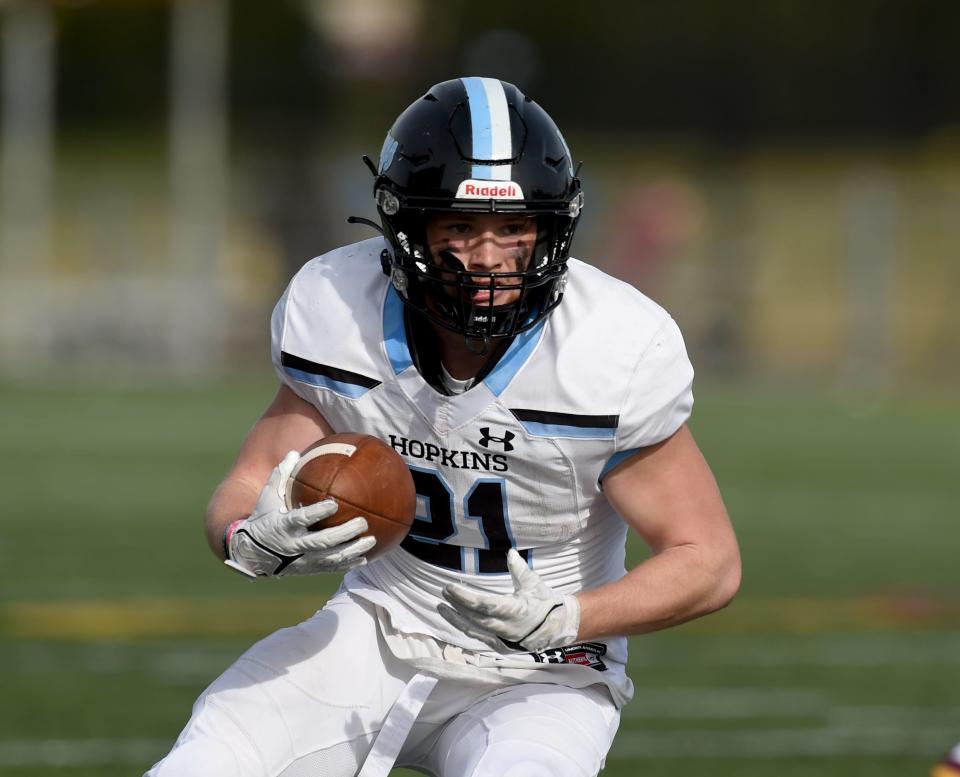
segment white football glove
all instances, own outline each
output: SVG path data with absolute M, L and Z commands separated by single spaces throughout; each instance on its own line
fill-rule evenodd
M 307 527 L 336 513 L 339 505 L 331 499 L 287 511 L 284 497 L 287 481 L 299 459 L 297 451 L 290 451 L 272 472 L 249 518 L 232 523 L 225 533 L 226 565 L 249 577 L 299 575 L 348 570 L 367 563 L 364 556 L 376 543 L 376 538 L 371 536 L 355 539 L 369 528 L 365 517 L 356 517 L 338 526 L 312 531 Z
M 520 651 L 530 652 L 576 643 L 580 620 L 580 603 L 574 595 L 561 595 L 546 585 L 538 575 L 530 569 L 517 551 L 511 547 L 507 555 L 507 565 L 514 584 L 514 593 L 506 595 L 490 594 L 455 583 L 446 586 L 441 594 L 448 604 L 440 603 L 437 609 L 445 619 L 466 634 L 487 644 L 499 652 Z

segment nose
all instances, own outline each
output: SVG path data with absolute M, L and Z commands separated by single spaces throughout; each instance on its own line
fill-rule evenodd
M 504 251 L 502 247 L 497 244 L 496 237 L 492 232 L 485 232 L 477 236 L 470 247 L 468 257 L 467 269 L 480 272 L 492 272 L 499 268 L 502 263 Z

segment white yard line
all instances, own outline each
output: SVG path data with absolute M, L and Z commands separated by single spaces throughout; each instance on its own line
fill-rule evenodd
M 776 668 L 787 666 L 873 668 L 895 666 L 937 665 L 954 666 L 960 663 L 960 631 L 919 633 L 869 632 L 847 635 L 820 633 L 791 638 L 783 637 L 732 636 L 706 637 L 710 648 L 701 652 L 689 650 L 690 643 L 683 644 L 684 650 L 666 650 L 659 645 L 647 650 L 641 640 L 635 640 L 631 647 L 630 664 L 637 669 L 644 667 L 658 668 L 689 665 L 695 663 L 700 666 L 723 667 Z
M 674 758 L 763 758 L 920 755 L 934 759 L 940 756 L 956 737 L 956 726 L 944 725 L 906 732 L 899 726 L 719 731 L 697 730 L 644 733 L 621 729 L 608 760 Z M 16 767 L 45 766 L 65 767 L 116 764 L 134 764 L 147 768 L 166 753 L 173 741 L 164 739 L 88 739 L 84 740 L 0 740 L 0 769 Z
M 258 635 L 265 629 L 301 621 L 323 604 L 324 597 L 300 596 L 282 600 L 268 598 L 251 600 L 240 597 L 205 597 L 20 601 L 0 602 L 0 620 L 9 636 L 90 641 L 113 638 L 189 637 L 203 635 L 231 638 Z M 929 628 L 949 629 L 955 626 L 960 608 L 952 598 L 918 598 L 914 601 L 895 596 L 849 597 L 817 597 L 741 598 L 724 614 L 685 626 L 687 635 L 707 635 L 716 641 L 748 635 L 763 644 L 772 635 L 806 637 L 855 631 L 851 638 L 870 636 L 871 632 Z M 750 655 L 752 662 L 763 656 Z
M 770 758 L 846 756 L 889 756 L 920 755 L 935 759 L 943 754 L 957 737 L 957 727 L 944 723 L 936 727 L 927 727 L 921 732 L 904 730 L 898 726 L 879 727 L 712 731 L 698 730 L 643 733 L 620 729 L 609 759 L 626 759 L 694 757 L 725 758 Z
M 825 688 L 697 687 L 672 687 L 674 688 L 638 689 L 635 699 L 623 710 L 622 719 L 639 721 L 678 720 L 697 721 L 767 719 L 807 719 L 807 725 L 825 727 L 834 732 L 870 732 L 880 729 L 894 728 L 906 736 L 913 736 L 914 732 L 936 730 L 948 727 L 952 720 L 955 731 L 960 732 L 960 705 L 908 706 L 891 704 L 853 705 L 838 703 Z
M 72 740 L 55 739 L 51 740 L 14 740 L 0 741 L 0 768 L 32 766 L 68 766 L 122 764 L 139 764 L 147 768 L 166 753 L 172 744 L 172 740 L 148 739 L 94 739 Z
M 659 687 L 655 689 L 638 688 L 633 700 L 623 711 L 624 718 L 660 719 L 677 718 L 710 719 L 727 719 L 769 717 L 796 717 L 821 715 L 831 708 L 831 698 L 821 689 L 814 688 L 738 687 Z

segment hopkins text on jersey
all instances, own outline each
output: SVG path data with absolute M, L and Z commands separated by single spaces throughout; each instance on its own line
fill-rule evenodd
M 403 456 L 416 459 L 421 459 L 445 467 L 480 471 L 507 472 L 509 468 L 507 458 L 504 454 L 484 453 L 479 453 L 471 451 L 451 450 L 429 443 L 396 436 L 391 434 L 389 438 L 391 446 Z

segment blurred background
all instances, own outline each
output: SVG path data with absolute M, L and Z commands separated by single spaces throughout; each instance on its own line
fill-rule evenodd
M 642 288 L 669 307 L 680 321 L 702 372 L 871 388 L 956 387 L 960 369 L 960 261 L 960 110 L 958 106 L 960 9 L 955 1 L 852 0 L 837 7 L 792 1 L 752 2 L 605 3 L 596 11 L 572 5 L 369 0 L 16 2 L 5 0 L 3 7 L 0 318 L 0 367 L 7 375 L 56 370 L 136 369 L 194 375 L 262 363 L 268 312 L 289 275 L 308 258 L 367 234 L 345 223 L 346 215 L 372 215 L 371 180 L 359 156 L 376 153 L 393 118 L 432 83 L 462 74 L 488 74 L 515 82 L 553 113 L 580 160 L 588 198 L 575 253 Z
M 960 735 L 960 585 L 956 569 L 960 400 L 960 4 L 954 0 L 767 0 L 574 3 L 432 0 L 0 0 L 0 529 L 0 774 L 138 774 L 169 747 L 200 690 L 255 638 L 310 613 L 337 584 L 331 578 L 245 585 L 219 569 L 204 546 L 199 525 L 206 500 L 274 389 L 268 353 L 270 310 L 291 274 L 312 256 L 372 234 L 345 217 L 374 215 L 370 176 L 359 157 L 377 154 L 394 116 L 435 82 L 463 75 L 496 76 L 515 83 L 553 114 L 582 166 L 586 203 L 573 254 L 634 284 L 669 309 L 682 327 L 699 376 L 693 428 L 719 478 L 744 549 L 744 590 L 731 608 L 701 622 L 632 642 L 637 691 L 608 764 L 610 774 L 923 775 Z

